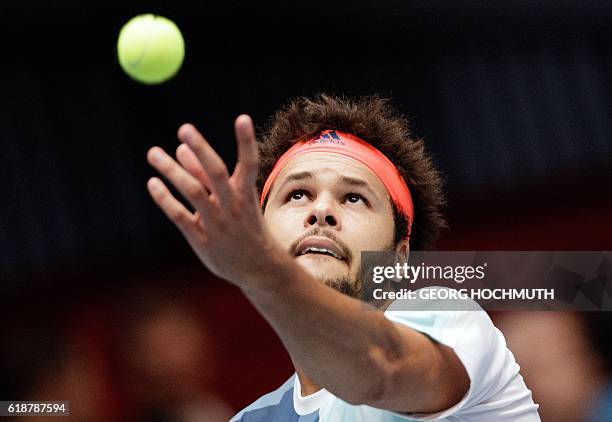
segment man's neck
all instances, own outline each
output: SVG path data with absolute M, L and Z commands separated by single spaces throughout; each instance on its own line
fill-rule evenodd
M 295 368 L 301 387 L 301 397 L 305 397 L 315 393 L 321 389 L 321 388 L 314 383 L 311 378 L 306 375 L 301 369 Z

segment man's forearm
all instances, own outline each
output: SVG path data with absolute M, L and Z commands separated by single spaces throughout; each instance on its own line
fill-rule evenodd
M 308 374 L 317 384 L 326 388 L 347 401 L 360 402 L 369 401 L 384 391 L 387 370 L 391 363 L 399 360 L 410 352 L 401 338 L 398 328 L 383 315 L 359 301 L 341 294 L 312 277 L 288 255 L 275 256 L 275 264 L 259 283 L 248 283 L 259 287 L 244 290 L 246 295 L 277 332 L 297 366 Z

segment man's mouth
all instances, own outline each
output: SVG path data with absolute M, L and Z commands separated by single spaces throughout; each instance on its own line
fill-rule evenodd
M 305 255 L 314 254 L 326 256 L 329 256 L 341 261 L 347 261 L 347 256 L 343 249 L 330 239 L 321 237 L 310 237 L 301 241 L 297 246 L 294 253 L 296 257 Z
M 339 260 L 345 260 L 341 256 L 330 250 L 324 248 L 308 247 L 298 252 L 298 256 L 309 254 L 319 254 L 328 255 L 333 257 Z

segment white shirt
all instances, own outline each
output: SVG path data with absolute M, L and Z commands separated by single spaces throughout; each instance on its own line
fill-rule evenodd
M 461 311 L 401 310 L 401 303 L 397 301 L 384 313 L 388 319 L 423 333 L 436 341 L 452 348 L 464 366 L 470 379 L 469 390 L 460 402 L 446 410 L 435 414 L 399 414 L 365 405 L 351 405 L 324 389 L 302 398 L 299 380 L 295 374 L 277 390 L 263 397 L 234 417 L 233 421 L 283 421 L 288 420 L 330 422 L 387 422 L 414 421 L 525 422 L 540 421 L 536 405 L 519 372 L 519 368 L 502 335 L 483 310 Z

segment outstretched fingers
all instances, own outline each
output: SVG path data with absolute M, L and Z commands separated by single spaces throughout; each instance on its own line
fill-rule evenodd
M 187 239 L 191 243 L 197 241 L 196 237 L 202 234 L 197 226 L 197 215 L 191 213 L 181 202 L 176 199 L 161 180 L 156 177 L 151 177 L 147 183 L 147 188 L 154 201 L 164 213 L 177 227 Z
M 173 184 L 186 199 L 201 213 L 205 220 L 210 219 L 214 215 L 213 210 L 213 205 L 211 202 L 207 191 L 203 184 L 197 180 L 159 147 L 153 147 L 148 151 L 147 158 L 150 164 Z
M 196 179 L 207 189 L 208 193 L 212 192 L 209 178 L 195 154 L 187 144 L 181 143 L 177 148 L 176 153 L 176 157 L 179 163 Z
M 210 183 L 209 187 L 218 198 L 221 209 L 226 205 L 231 203 L 232 195 L 231 189 L 229 183 L 229 176 L 227 167 L 221 158 L 200 133 L 192 124 L 187 123 L 182 125 L 178 131 L 179 140 L 189 146 L 201 164 L 209 179 Z

